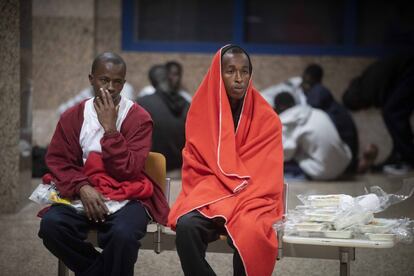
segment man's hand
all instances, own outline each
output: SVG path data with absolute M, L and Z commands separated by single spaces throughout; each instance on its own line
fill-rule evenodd
M 100 96 L 96 96 L 94 101 L 94 105 L 97 115 L 99 121 L 103 128 L 105 132 L 112 132 L 116 131 L 116 121 L 117 119 L 119 106 L 115 106 L 112 98 L 108 90 L 104 90 L 103 88 L 100 88 Z
M 92 219 L 96 222 L 100 222 L 99 221 L 103 222 L 105 219 L 105 215 L 109 215 L 109 211 L 104 202 L 106 200 L 103 195 L 96 190 L 96 189 L 89 185 L 83 185 L 80 190 L 80 197 L 84 207 L 87 216 L 91 221 Z

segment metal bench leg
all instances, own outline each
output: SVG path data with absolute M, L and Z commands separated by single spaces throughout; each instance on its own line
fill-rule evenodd
M 160 254 L 161 252 L 161 241 L 162 227 L 161 225 L 157 223 L 157 230 L 158 231 L 154 232 L 154 250 L 156 254 Z
M 64 264 L 62 260 L 59 259 L 58 262 L 58 276 L 69 276 L 69 271 L 65 264 Z
M 355 260 L 355 248 L 348 248 L 340 247 L 339 250 L 340 271 L 340 276 L 350 276 L 350 266 L 351 260 Z
M 281 260 L 283 257 L 283 232 L 282 230 L 278 230 L 277 232 L 278 246 L 278 253 L 277 260 Z

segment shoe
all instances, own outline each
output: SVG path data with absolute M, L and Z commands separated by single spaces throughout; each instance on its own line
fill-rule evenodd
M 383 168 L 383 172 L 388 174 L 393 175 L 399 176 L 404 175 L 411 171 L 413 169 L 411 165 L 407 163 L 395 163 L 397 164 L 392 164 L 384 165 Z

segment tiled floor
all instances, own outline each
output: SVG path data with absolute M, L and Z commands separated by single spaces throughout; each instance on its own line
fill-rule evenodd
M 30 202 L 19 213 L 0 216 L 0 275 L 57 275 L 57 260 L 43 246 L 37 235 L 39 219 L 35 216 L 40 207 Z M 356 261 L 351 264 L 351 275 L 414 275 L 414 244 L 408 245 L 398 245 L 391 249 L 356 249 Z M 290 183 L 290 189 L 289 204 L 291 208 L 297 204 L 296 193 L 347 193 L 355 195 L 362 194 L 365 185 L 379 185 L 389 192 L 395 192 L 400 187 L 401 178 L 392 178 L 376 175 L 370 175 L 351 182 L 326 182 Z M 287 257 L 278 262 L 273 275 L 309 276 L 314 275 L 339 275 L 339 262 L 332 260 L 302 259 Z M 135 268 L 135 275 L 182 275 L 178 258 L 176 252 L 163 252 L 157 256 L 153 251 L 141 250 Z M 231 254 L 208 253 L 207 259 L 218 275 L 232 275 L 231 262 Z M 379 216 L 388 217 L 398 217 L 405 216 L 414 219 L 414 197 L 404 202 L 390 208 Z M 180 181 L 175 181 L 172 186 L 171 196 L 174 200 L 180 188 Z

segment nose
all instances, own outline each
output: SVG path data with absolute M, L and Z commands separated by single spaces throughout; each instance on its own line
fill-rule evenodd
M 235 77 L 235 81 L 238 83 L 240 83 L 242 80 L 241 73 L 238 71 L 236 71 Z
M 108 91 L 112 92 L 113 91 L 115 90 L 113 81 L 110 81 L 108 84 L 108 88 L 107 86 Z

